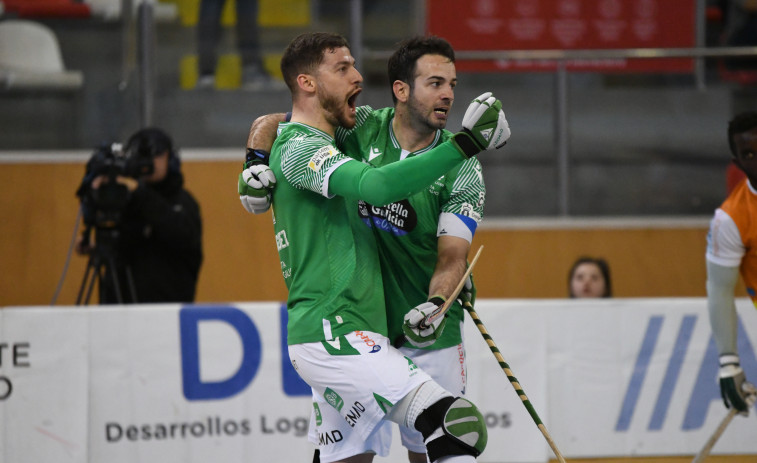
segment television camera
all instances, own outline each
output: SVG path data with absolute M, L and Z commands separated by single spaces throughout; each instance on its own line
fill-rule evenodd
M 96 277 L 102 290 L 102 278 L 112 278 L 118 301 L 123 301 L 118 285 L 118 243 L 119 232 L 118 227 L 121 221 L 123 211 L 129 200 L 130 192 L 124 184 L 118 182 L 118 177 L 130 177 L 138 180 L 153 173 L 154 167 L 152 152 L 142 149 L 123 148 L 119 142 L 101 146 L 96 149 L 87 163 L 84 177 L 76 193 L 80 199 L 82 216 L 85 227 L 82 238 L 82 246 L 89 248 L 91 230 L 95 229 L 95 246 L 91 250 L 90 257 L 77 300 L 77 304 L 88 303 Z M 129 267 L 120 269 L 127 273 L 128 280 L 132 282 Z M 97 187 L 93 187 L 93 182 L 100 177 L 105 177 L 98 181 Z M 137 299 L 131 284 L 132 300 Z M 87 287 L 86 299 L 82 298 Z

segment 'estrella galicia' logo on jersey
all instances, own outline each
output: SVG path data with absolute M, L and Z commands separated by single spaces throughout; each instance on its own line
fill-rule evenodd
M 373 206 L 363 201 L 358 201 L 358 211 L 361 218 L 368 226 L 373 226 L 385 232 L 391 233 L 397 236 L 403 236 L 415 229 L 418 222 L 417 214 L 415 210 L 407 199 L 406 199 L 380 207 Z

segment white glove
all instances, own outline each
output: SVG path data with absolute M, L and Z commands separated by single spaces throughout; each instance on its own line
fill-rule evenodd
M 265 188 L 272 189 L 276 183 L 276 179 L 272 170 L 266 164 L 255 164 L 243 170 L 242 177 L 245 183 L 250 187 L 257 190 L 261 190 Z
M 271 192 L 275 186 L 276 180 L 274 173 L 267 165 L 261 164 L 255 164 L 243 170 L 239 175 L 238 184 L 238 191 L 242 205 L 248 212 L 256 214 L 264 213 L 270 208 L 271 202 Z
M 486 150 L 498 149 L 504 146 L 509 139 L 511 135 L 509 124 L 506 118 L 505 114 L 501 108 L 498 114 L 498 119 L 496 128 L 494 132 L 494 136 L 491 140 Z
M 262 197 L 252 196 L 240 196 L 240 200 L 243 206 L 247 212 L 255 214 L 261 214 L 266 212 L 270 208 L 271 202 L 271 196 L 272 195 L 268 194 Z
M 744 382 L 742 385 L 742 391 L 746 394 L 745 400 L 749 408 L 753 407 L 757 401 L 757 387 L 753 384 L 749 382 Z
M 431 324 L 426 326 L 427 319 L 438 312 L 445 302 L 443 298 L 436 296 L 410 310 L 404 317 L 403 331 L 408 341 L 416 347 L 421 348 L 432 345 L 441 335 L 446 324 L 446 314 L 433 318 Z
M 466 301 L 470 303 L 472 307 L 475 302 L 476 293 L 475 289 L 473 285 L 472 274 L 469 274 L 465 281 L 464 287 L 462 289 L 457 298 L 457 302 L 462 306 L 464 306 Z
M 757 388 L 752 384 L 746 381 L 742 367 L 741 369 L 738 355 L 732 354 L 725 354 L 720 356 L 720 369 L 719 373 L 721 394 L 726 408 L 735 408 L 742 415 L 747 416 L 749 412 L 749 408 L 757 401 Z
M 462 125 L 465 132 L 474 140 L 477 147 L 482 150 L 491 150 L 500 148 L 505 145 L 511 134 L 508 122 L 502 109 L 502 102 L 493 97 L 491 92 L 486 92 L 473 100 L 467 109 L 464 115 Z

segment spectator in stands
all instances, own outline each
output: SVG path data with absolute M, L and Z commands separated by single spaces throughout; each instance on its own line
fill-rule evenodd
M 608 264 L 604 259 L 584 256 L 576 260 L 570 269 L 568 281 L 569 291 L 570 298 L 607 298 L 612 297 L 612 292 L 610 272 Z
M 258 30 L 258 0 L 236 0 L 236 41 L 242 64 L 242 87 L 249 90 L 261 90 L 268 87 L 273 83 L 273 78 L 264 70 Z M 221 14 L 226 0 L 201 0 L 197 30 L 197 38 L 199 61 L 199 76 L 197 84 L 197 88 L 213 88 L 215 84 L 215 71 L 217 59 L 217 49 L 221 36 Z
M 736 185 L 728 197 L 716 211 L 710 225 L 706 255 L 708 308 L 713 335 L 719 352 L 720 371 L 719 376 L 721 395 L 727 408 L 734 408 L 746 416 L 750 408 L 757 400 L 757 388 L 745 380 L 745 374 L 740 365 L 737 340 L 738 334 L 738 319 L 734 298 L 734 292 L 740 273 L 752 302 L 757 303 L 757 231 L 757 224 L 752 219 L 757 211 L 757 195 L 754 188 L 757 183 L 757 112 L 749 111 L 738 115 L 730 121 L 728 129 L 728 140 L 734 164 L 745 173 L 746 178 Z
M 744 46 L 753 46 L 757 45 L 757 1 L 753 0 L 718 0 L 718 6 L 723 13 L 724 25 L 722 39 L 722 45 L 735 47 Z M 757 69 L 757 60 L 750 58 L 726 59 L 726 67 L 731 70 L 753 70 Z
M 131 136 L 124 149 L 127 159 L 139 157 L 148 161 L 152 158 L 152 168 L 145 168 L 142 175 L 118 174 L 114 180 L 121 188 L 104 189 L 111 179 L 99 169 L 93 169 L 91 160 L 81 189 L 90 192 L 82 194 L 82 207 L 87 228 L 77 241 L 76 252 L 93 256 L 104 264 L 105 276 L 99 283 L 100 304 L 124 303 L 193 302 L 202 259 L 201 218 L 198 204 L 192 195 L 182 187 L 184 180 L 178 155 L 169 136 L 158 128 L 145 128 Z M 89 237 L 94 228 L 95 240 L 90 244 Z

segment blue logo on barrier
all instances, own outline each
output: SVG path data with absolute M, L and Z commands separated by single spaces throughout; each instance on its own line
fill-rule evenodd
M 287 333 L 288 311 L 285 303 L 280 307 L 281 357 L 282 381 L 284 393 L 289 396 L 309 396 L 312 394 L 310 386 L 301 379 L 292 365 L 288 354 Z
M 262 344 L 259 332 L 251 318 L 243 310 L 226 306 L 194 306 L 182 308 L 179 314 L 183 380 L 183 390 L 185 398 L 189 400 L 215 400 L 228 398 L 243 391 L 252 381 L 258 372 L 262 358 Z M 212 382 L 203 382 L 200 375 L 199 328 L 200 323 L 210 321 L 223 322 L 228 324 L 237 332 L 242 343 L 242 361 L 238 370 L 227 380 Z M 311 396 L 311 389 L 299 376 L 290 362 L 287 343 L 287 315 L 286 304 L 280 307 L 280 340 L 282 383 L 284 393 L 289 396 Z
M 718 354 L 714 339 L 711 335 L 706 352 L 702 360 L 694 387 L 681 428 L 683 430 L 699 429 L 703 426 L 710 403 L 714 400 L 722 401 L 717 377 L 719 365 Z M 648 426 L 648 430 L 660 430 L 663 426 L 697 319 L 697 315 L 688 315 L 683 317 L 676 340 Z M 649 321 L 626 393 L 615 429 L 621 432 L 629 430 L 631 421 L 661 329 L 664 316 L 651 316 Z M 739 350 L 742 367 L 748 372 L 757 372 L 757 358 L 739 318 Z
M 241 310 L 231 307 L 196 307 L 182 308 L 179 314 L 180 324 L 184 396 L 189 400 L 207 400 L 228 398 L 240 392 L 252 381 L 260 365 L 262 353 L 260 336 L 257 329 L 251 319 Z M 199 340 L 198 328 L 200 323 L 207 321 L 221 321 L 227 323 L 237 331 L 242 342 L 243 355 L 241 365 L 234 375 L 225 380 L 216 382 L 203 382 L 200 377 Z

